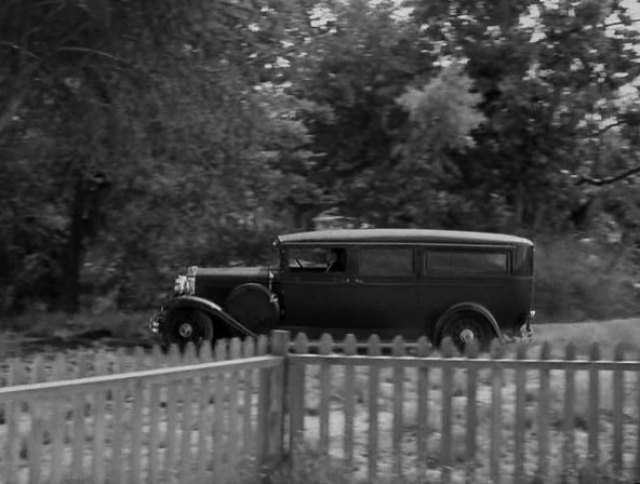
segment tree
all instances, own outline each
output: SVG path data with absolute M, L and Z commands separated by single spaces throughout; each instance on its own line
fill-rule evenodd
M 92 285 L 103 284 L 115 270 L 123 280 L 134 280 L 134 275 L 162 270 L 188 247 L 202 255 L 212 244 L 211 237 L 190 237 L 202 228 L 210 234 L 230 232 L 224 227 L 246 227 L 256 216 L 276 209 L 276 203 L 285 199 L 276 189 L 286 177 L 280 159 L 305 161 L 306 128 L 296 120 L 297 101 L 256 88 L 271 77 L 269 45 L 279 42 L 284 14 L 270 10 L 264 14 L 261 2 L 192 2 L 178 6 L 174 2 L 60 1 L 29 0 L 25 2 L 11 1 L 0 6 L 0 88 L 7 95 L 0 100 L 0 145 L 10 155 L 4 159 L 7 178 L 16 181 L 0 194 L 15 209 L 1 218 L 3 226 L 8 228 L 1 245 L 6 266 L 5 305 L 17 307 L 35 292 L 26 261 L 47 256 L 51 267 L 47 286 L 41 293 L 48 304 L 75 311 L 86 272 L 101 280 L 91 280 Z M 28 232 L 27 237 L 40 232 L 56 247 L 48 251 L 44 243 L 21 249 L 13 239 L 17 226 Z M 264 193 L 270 194 L 270 204 L 263 204 Z M 216 256 L 221 258 L 228 241 Z
M 638 76 L 637 49 L 640 35 L 621 2 L 567 1 L 553 3 L 525 0 L 514 2 L 481 2 L 462 0 L 455 2 L 416 3 L 413 18 L 433 42 L 441 42 L 443 55 L 467 62 L 467 70 L 484 99 L 481 108 L 488 121 L 474 132 L 476 147 L 458 157 L 464 179 L 458 188 L 482 186 L 477 203 L 489 207 L 495 199 L 509 208 L 511 225 L 533 229 L 561 229 L 573 207 L 579 206 L 584 195 L 574 182 L 576 178 L 589 179 L 596 171 L 594 159 L 600 158 L 605 146 L 592 136 L 612 124 L 621 127 L 632 120 L 628 113 L 637 112 L 637 96 L 627 103 L 619 102 L 621 88 Z M 628 161 L 615 172 L 632 174 L 636 162 Z

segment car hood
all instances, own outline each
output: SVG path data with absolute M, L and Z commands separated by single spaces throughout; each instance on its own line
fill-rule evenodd
M 204 279 L 212 281 L 245 282 L 260 282 L 264 283 L 268 280 L 270 268 L 268 267 L 235 267 L 213 268 L 208 268 L 198 267 L 196 275 L 196 280 Z

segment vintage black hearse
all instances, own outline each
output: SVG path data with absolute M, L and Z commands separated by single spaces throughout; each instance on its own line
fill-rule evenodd
M 413 339 L 425 334 L 434 344 L 449 336 L 459 348 L 473 339 L 486 347 L 493 338 L 505 339 L 531 334 L 534 245 L 529 239 L 504 234 L 418 229 L 349 229 L 316 231 L 282 235 L 273 243 L 279 254 L 279 265 L 272 267 L 188 268 L 186 275 L 178 276 L 171 296 L 149 326 L 168 343 L 201 342 L 218 338 L 266 333 L 274 329 L 288 329 L 295 333 L 303 331 L 312 339 L 326 332 L 340 338 L 350 332 L 362 337 L 376 333 L 384 339 L 399 335 Z

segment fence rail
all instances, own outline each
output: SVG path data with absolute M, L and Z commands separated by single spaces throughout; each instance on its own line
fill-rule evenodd
M 4 419 L 0 434 L 0 482 L 8 483 L 115 482 L 229 482 L 243 469 L 251 472 L 270 455 L 281 453 L 279 431 L 282 417 L 284 346 L 280 351 L 281 355 L 267 354 L 267 339 L 262 337 L 255 346 L 252 341 L 242 345 L 236 340 L 229 345 L 219 344 L 216 348 L 214 362 L 206 351 L 197 358 L 192 348 L 182 360 L 175 353 L 168 359 L 174 364 L 181 360 L 182 365 L 104 375 L 107 361 L 102 355 L 95 360 L 96 376 L 68 380 L 62 364 L 49 375 L 52 381 L 13 385 L 0 389 L 0 406 Z M 14 364 L 8 383 L 13 383 L 22 366 Z M 43 376 L 37 365 L 30 372 L 34 379 Z M 279 352 L 275 344 L 271 353 Z
M 627 361 L 623 345 L 616 346 L 612 361 L 601 361 L 599 346 L 593 345 L 583 359 L 576 359 L 575 345 L 567 345 L 563 358 L 551 357 L 551 347 L 547 344 L 541 346 L 536 357 L 531 357 L 527 345 L 520 345 L 507 356 L 501 346 L 492 347 L 492 353 L 479 357 L 473 350 L 465 357 L 456 356 L 450 346 L 435 355 L 425 339 L 411 347 L 412 357 L 402 339 L 397 338 L 391 346 L 391 355 L 383 357 L 379 339 L 369 339 L 367 355 L 358 354 L 358 344 L 349 337 L 335 354 L 333 339 L 325 336 L 319 344 L 317 354 L 308 354 L 309 342 L 302 336 L 294 343 L 295 353 L 288 357 L 291 393 L 290 398 L 290 448 L 299 452 L 316 452 L 331 457 L 353 475 L 355 480 L 374 482 L 380 477 L 432 482 L 522 482 L 537 477 L 542 482 L 586 482 L 580 473 L 615 479 L 619 482 L 640 482 L 640 363 L 635 353 L 633 361 Z
M 13 360 L 0 395 L 0 408 L 5 421 L 0 421 L 0 483 L 78 481 L 89 476 L 92 482 L 170 482 L 190 476 L 192 482 L 253 482 L 243 473 L 256 477 L 268 459 L 289 454 L 294 468 L 312 459 L 349 476 L 350 482 L 377 482 L 396 478 L 405 482 L 526 482 L 537 476 L 539 482 L 585 483 L 584 475 L 620 482 L 640 482 L 640 357 L 618 345 L 609 359 L 603 359 L 597 344 L 578 357 L 574 344 L 552 354 L 550 345 L 535 346 L 496 346 L 481 356 L 473 347 L 462 357 L 448 343 L 436 354 L 424 338 L 408 344 L 399 338 L 384 346 L 376 336 L 359 343 L 352 335 L 337 344 L 328 336 L 312 343 L 301 334 L 291 342 L 288 333 L 276 332 L 271 340 L 218 342 L 214 351 L 160 352 L 88 356 L 83 366 L 60 359 L 47 362 L 38 359 L 29 367 Z

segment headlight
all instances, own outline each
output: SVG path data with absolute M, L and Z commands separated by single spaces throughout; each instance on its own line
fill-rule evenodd
M 177 296 L 186 294 L 188 282 L 187 281 L 187 277 L 183 275 L 179 275 L 176 279 L 174 283 L 173 290 L 173 295 Z
M 196 275 L 197 271 L 197 266 L 192 266 L 187 269 L 187 275 L 179 275 L 175 280 L 173 288 L 173 295 L 176 296 L 187 295 L 191 295 L 195 294 Z
M 187 268 L 186 282 L 186 286 L 185 290 L 187 295 L 194 295 L 196 291 L 196 276 L 198 268 L 197 266 L 191 266 Z

